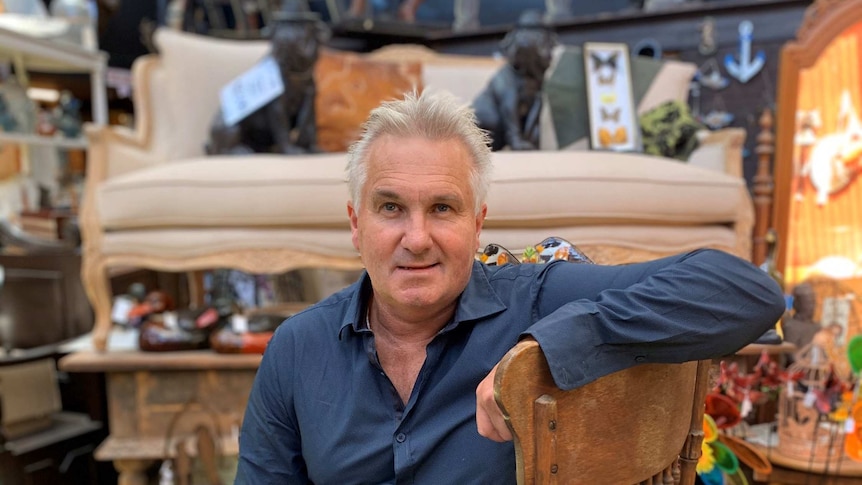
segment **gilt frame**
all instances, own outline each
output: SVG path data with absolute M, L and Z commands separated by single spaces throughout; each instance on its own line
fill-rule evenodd
M 800 199 L 815 197 L 811 193 L 805 194 L 801 192 L 804 187 L 811 191 L 811 182 L 804 178 L 802 166 L 804 156 L 800 154 L 799 128 L 800 90 L 805 83 L 802 78 L 814 68 L 833 43 L 854 26 L 859 26 L 862 33 L 862 0 L 817 0 L 807 9 L 795 40 L 789 41 L 782 49 L 780 58 L 777 103 L 775 156 L 773 160 L 773 170 L 775 177 L 773 216 L 773 225 L 778 235 L 778 245 L 775 256 L 776 268 L 783 273 L 788 287 L 804 280 L 813 269 L 798 264 L 799 245 L 796 213 L 800 212 L 799 205 L 794 209 L 792 204 L 798 204 Z M 862 104 L 862 89 L 858 88 L 850 95 L 857 112 Z M 862 74 L 862 57 L 857 62 Z M 857 180 L 855 184 L 862 184 L 862 180 Z

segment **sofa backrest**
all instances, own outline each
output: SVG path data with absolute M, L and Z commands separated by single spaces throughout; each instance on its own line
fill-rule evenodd
M 201 36 L 167 29 L 159 29 L 155 35 L 155 44 L 159 52 L 160 64 L 149 77 L 151 105 L 159 107 L 153 113 L 152 149 L 168 159 L 181 159 L 203 155 L 211 123 L 219 105 L 219 91 L 226 84 L 258 62 L 269 50 L 269 43 L 265 41 L 243 41 L 227 40 Z

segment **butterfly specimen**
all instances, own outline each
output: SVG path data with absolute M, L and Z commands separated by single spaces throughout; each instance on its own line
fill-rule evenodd
M 593 70 L 597 75 L 599 84 L 613 84 L 614 82 L 617 70 L 618 53 L 616 52 L 604 58 L 597 53 L 594 52 L 590 54 L 592 62 Z

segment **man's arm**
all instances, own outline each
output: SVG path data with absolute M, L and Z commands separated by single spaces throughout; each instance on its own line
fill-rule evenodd
M 732 353 L 755 339 L 775 324 L 784 310 L 784 300 L 780 288 L 766 273 L 741 259 L 719 251 L 702 250 L 645 263 L 623 266 L 600 266 L 557 263 L 546 272 L 536 304 L 539 320 L 523 334 L 539 341 L 556 383 L 562 389 L 572 389 L 586 384 L 600 377 L 641 363 L 654 362 L 680 362 L 718 357 Z M 493 397 L 493 382 L 496 366 L 477 388 L 477 424 L 480 434 L 496 441 L 512 439 Z
M 235 485 L 258 484 L 310 484 L 301 451 L 300 437 L 290 402 L 292 398 L 287 374 L 285 367 L 291 353 L 285 348 L 287 340 L 280 327 L 269 344 L 259 367 L 246 409 L 240 435 L 240 451 Z
M 686 254 L 633 265 L 609 267 L 559 264 L 548 270 L 537 303 L 538 321 L 524 333 L 538 340 L 547 359 L 556 384 L 562 389 L 577 388 L 605 375 L 642 363 L 672 363 L 720 357 L 731 354 L 754 340 L 776 324 L 785 309 L 784 297 L 777 283 L 763 271 L 743 260 L 727 253 L 715 250 L 700 250 Z

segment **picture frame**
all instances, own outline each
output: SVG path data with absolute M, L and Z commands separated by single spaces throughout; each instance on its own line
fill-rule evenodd
M 640 129 L 634 102 L 628 46 L 623 43 L 586 42 L 583 47 L 584 66 L 591 150 L 627 151 L 641 151 L 641 142 Z
M 818 14 L 807 15 L 796 39 L 785 44 L 780 59 L 776 141 L 774 165 L 775 179 L 773 225 L 779 238 L 775 261 L 776 269 L 782 272 L 787 290 L 811 277 L 825 276 L 848 283 L 857 292 L 862 291 L 862 223 L 859 219 L 862 209 L 862 94 L 858 80 L 862 74 L 862 0 L 829 3 L 820 1 L 811 6 Z

